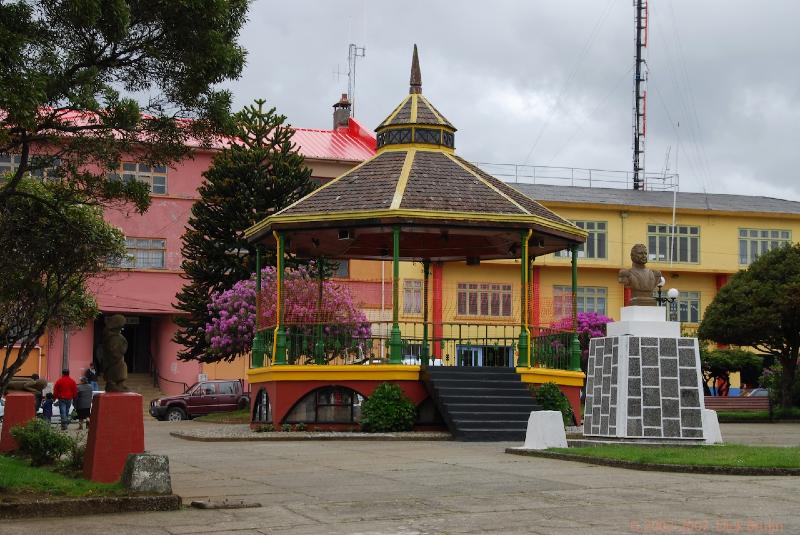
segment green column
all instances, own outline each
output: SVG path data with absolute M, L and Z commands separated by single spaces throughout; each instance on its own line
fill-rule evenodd
M 581 351 L 577 330 L 578 330 L 577 311 L 578 271 L 577 261 L 578 255 L 578 245 L 574 243 L 571 247 L 572 271 L 572 337 L 570 347 L 570 357 L 569 370 L 580 371 Z
M 518 355 L 517 366 L 526 368 L 529 364 L 529 338 L 527 312 L 528 278 L 528 241 L 532 231 L 523 231 L 521 234 L 521 247 L 520 270 L 521 277 L 520 294 L 520 332 L 518 346 Z
M 420 357 L 421 364 L 424 366 L 428 364 L 428 360 L 430 356 L 428 332 L 429 310 L 429 301 L 428 297 L 429 289 L 430 259 L 423 260 L 423 285 L 422 289 L 423 303 L 423 339 Z
M 282 365 L 287 363 L 286 354 L 286 334 L 284 324 L 284 304 L 283 287 L 284 265 L 284 232 L 276 232 L 277 246 L 277 261 L 276 284 L 277 303 L 276 318 L 276 324 L 273 362 L 277 365 Z
M 251 367 L 262 367 L 264 363 L 264 357 L 266 350 L 265 335 L 264 330 L 259 328 L 261 315 L 261 309 L 260 309 L 262 285 L 261 270 L 261 261 L 260 248 L 256 245 L 256 287 L 257 291 L 256 298 L 256 318 L 255 325 L 256 331 L 252 346 L 252 350 Z
M 393 313 L 392 326 L 390 337 L 390 350 L 389 363 L 398 364 L 402 362 L 402 343 L 401 334 L 399 326 L 399 258 L 400 226 L 394 226 L 392 230 L 393 240 L 393 290 L 392 313 Z
M 317 323 L 315 329 L 315 342 L 313 352 L 315 364 L 324 364 L 325 350 L 325 345 L 323 339 L 323 335 L 322 314 L 318 313 L 322 310 L 323 292 L 323 281 L 324 269 L 326 268 L 325 261 L 321 256 L 317 260 L 318 289 L 317 304 Z

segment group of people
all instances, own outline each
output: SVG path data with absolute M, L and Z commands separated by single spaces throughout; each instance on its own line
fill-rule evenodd
M 70 415 L 73 403 L 77 414 L 79 429 L 83 429 L 84 421 L 89 419 L 93 392 L 98 389 L 97 372 L 92 363 L 77 383 L 71 378 L 69 369 L 62 370 L 62 376 L 55 382 L 52 393 L 47 393 L 41 403 L 42 412 L 41 417 L 48 422 L 52 419 L 54 405 L 57 403 L 59 412 L 61 429 L 66 430 L 70 422 Z

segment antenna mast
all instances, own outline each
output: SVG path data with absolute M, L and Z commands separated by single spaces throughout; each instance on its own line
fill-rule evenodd
M 350 43 L 348 51 L 348 95 L 351 105 L 351 113 L 354 118 L 355 116 L 355 105 L 356 63 L 358 58 L 365 58 L 365 47 Z
M 633 121 L 633 190 L 645 189 L 645 147 L 646 125 L 647 67 L 645 55 L 648 36 L 648 15 L 647 0 L 634 0 L 635 14 L 635 43 L 636 47 L 635 62 Z

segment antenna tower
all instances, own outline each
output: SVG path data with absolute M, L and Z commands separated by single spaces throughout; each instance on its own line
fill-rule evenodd
M 365 58 L 365 47 L 350 43 L 348 50 L 348 95 L 351 105 L 351 113 L 354 118 L 355 116 L 355 105 L 356 67 L 357 58 Z
M 645 147 L 646 129 L 647 65 L 645 55 L 647 47 L 648 33 L 648 13 L 647 0 L 634 0 L 635 16 L 635 44 L 636 48 L 635 61 L 633 120 L 633 186 L 635 190 L 645 189 Z

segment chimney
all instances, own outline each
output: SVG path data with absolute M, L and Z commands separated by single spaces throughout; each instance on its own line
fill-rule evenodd
M 349 125 L 350 112 L 351 108 L 351 104 L 348 99 L 348 94 L 343 93 L 340 100 L 333 105 L 334 110 L 333 119 L 333 129 L 335 130 L 339 128 L 347 128 Z

